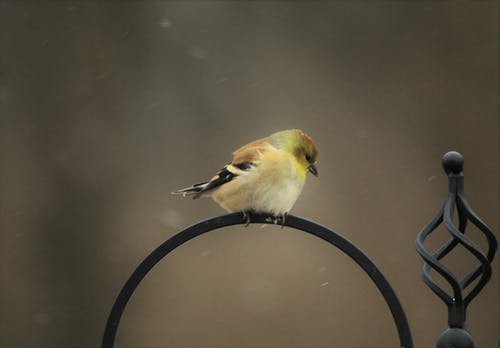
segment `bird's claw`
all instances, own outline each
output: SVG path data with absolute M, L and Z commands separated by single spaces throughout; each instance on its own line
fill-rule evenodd
M 288 213 L 284 213 L 283 215 L 279 215 L 274 217 L 274 219 L 270 218 L 272 217 L 266 218 L 266 221 L 273 222 L 275 223 L 273 224 L 278 224 L 278 222 L 281 226 L 281 228 L 284 228 L 286 221 L 288 217 Z M 245 227 L 248 227 L 251 221 L 251 211 L 244 211 L 242 212 L 243 216 L 243 219 L 245 223 Z
M 245 227 L 248 227 L 251 221 L 250 216 L 251 218 L 250 214 L 251 216 L 250 212 L 246 211 L 246 213 L 244 210 L 243 214 L 243 218 L 245 222 Z
M 281 218 L 281 228 L 283 229 L 285 225 L 287 217 L 288 217 L 288 213 L 284 213 L 280 218 Z

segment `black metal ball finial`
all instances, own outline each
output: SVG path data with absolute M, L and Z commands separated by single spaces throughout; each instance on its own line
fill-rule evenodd
M 463 171 L 463 167 L 464 161 L 463 157 L 459 152 L 453 151 L 449 151 L 443 156 L 442 160 L 442 164 L 446 174 L 454 173 L 455 174 L 459 174 Z
M 436 348 L 474 348 L 474 344 L 471 336 L 466 330 L 458 328 L 449 328 L 442 333 L 437 342 Z
M 492 269 L 491 265 L 496 253 L 498 243 L 493 233 L 489 228 L 474 212 L 465 198 L 463 168 L 464 160 L 461 154 L 452 150 L 442 157 L 442 165 L 448 177 L 448 192 L 445 202 L 437 215 L 419 232 L 416 242 L 416 250 L 424 260 L 424 264 L 421 275 L 424 282 L 444 303 L 448 308 L 448 328 L 440 335 L 436 348 L 474 348 L 473 339 L 469 332 L 465 330 L 466 314 L 467 307 L 489 281 L 492 275 Z M 453 274 L 441 260 L 458 246 L 465 248 L 479 263 L 471 271 L 460 278 Z M 440 226 L 444 226 L 449 233 L 451 238 L 435 251 L 428 251 L 423 242 Z M 474 225 L 484 236 L 488 242 L 487 250 L 483 250 L 475 244 L 466 233 L 466 226 Z M 451 292 L 444 289 L 431 278 L 431 271 L 438 272 L 451 288 Z M 454 214 L 459 218 L 454 222 Z

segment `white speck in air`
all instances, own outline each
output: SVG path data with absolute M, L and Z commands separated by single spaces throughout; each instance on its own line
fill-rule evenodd
M 369 132 L 365 129 L 361 129 L 360 131 L 359 129 L 357 136 L 358 134 L 358 138 L 363 139 L 365 139 L 369 137 Z
M 164 18 L 160 20 L 159 23 L 158 23 L 161 28 L 168 28 L 172 26 L 172 22 L 168 18 Z
M 221 78 L 217 80 L 216 80 L 215 84 L 221 84 L 229 80 L 229 78 L 225 77 L 223 77 Z
M 175 229 L 177 229 L 183 226 L 183 222 L 184 220 L 181 214 L 177 211 L 173 209 L 166 209 L 163 213 L 161 217 L 161 220 L 165 227 L 166 226 Z
M 44 312 L 38 312 L 35 316 L 35 318 L 38 324 L 43 325 L 48 325 L 52 323 L 52 319 L 50 315 L 48 313 Z
M 205 49 L 201 47 L 197 46 L 190 46 L 188 50 L 189 55 L 195 58 L 200 59 L 206 59 L 208 56 L 208 51 Z

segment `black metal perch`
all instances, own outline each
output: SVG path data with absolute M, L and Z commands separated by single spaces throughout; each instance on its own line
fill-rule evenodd
M 492 232 L 471 209 L 464 196 L 463 156 L 457 152 L 452 151 L 445 154 L 442 161 L 444 169 L 448 177 L 449 184 L 448 195 L 442 208 L 434 218 L 418 235 L 416 242 L 416 249 L 425 261 L 422 271 L 422 279 L 429 287 L 448 307 L 448 328 L 440 336 L 437 343 L 437 348 L 473 348 L 474 344 L 471 336 L 465 328 L 467 307 L 478 294 L 490 279 L 492 272 L 491 267 L 497 248 L 497 242 Z M 460 280 L 439 261 L 459 245 L 461 245 L 467 250 L 481 263 Z M 436 251 L 431 253 L 424 248 L 424 241 L 442 222 L 445 226 L 452 238 Z M 465 235 L 468 220 L 477 227 L 485 236 L 488 242 L 488 250 L 486 255 L 472 240 Z M 432 280 L 430 273 L 431 268 L 441 275 L 451 286 L 454 295 L 449 295 Z M 453 217 L 455 208 L 458 214 L 458 229 L 453 222 Z M 473 287 L 471 286 L 479 276 L 479 279 Z
M 202 234 L 228 226 L 241 224 L 245 223 L 240 213 L 234 213 L 206 220 L 192 226 L 176 234 L 162 244 L 149 255 L 144 260 L 132 274 L 121 290 L 113 306 L 106 325 L 102 343 L 102 348 L 109 348 L 113 347 L 120 319 L 130 298 L 137 287 L 149 271 L 165 256 L 179 246 Z M 406 317 L 397 296 L 388 282 L 376 266 L 361 250 L 339 234 L 325 227 L 305 219 L 289 215 L 286 220 L 285 225 L 311 234 L 328 242 L 342 251 L 355 261 L 368 275 L 376 285 L 390 309 L 396 326 L 402 348 L 413 348 L 412 338 Z M 252 215 L 252 223 L 264 224 L 273 224 L 275 219 L 267 215 Z

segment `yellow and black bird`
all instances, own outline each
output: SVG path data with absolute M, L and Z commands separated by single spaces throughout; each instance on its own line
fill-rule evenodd
M 266 137 L 247 144 L 233 152 L 233 160 L 208 181 L 179 190 L 171 193 L 197 198 L 203 196 L 209 196 L 223 208 L 229 212 L 242 212 L 248 224 L 250 220 L 250 213 L 268 213 L 284 219 L 295 203 L 301 192 L 308 172 L 318 177 L 318 171 L 316 167 L 318 152 L 316 147 L 310 136 L 298 129 L 291 129 L 278 132 Z

